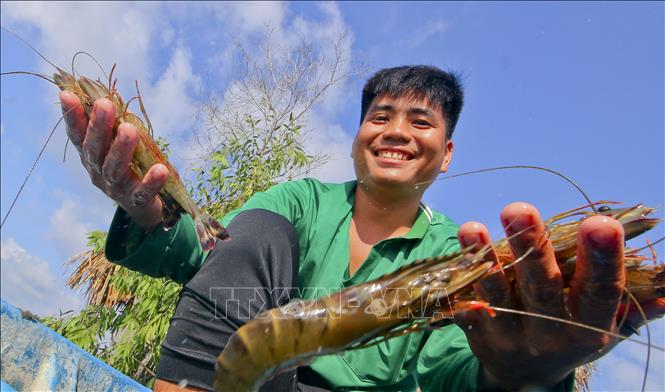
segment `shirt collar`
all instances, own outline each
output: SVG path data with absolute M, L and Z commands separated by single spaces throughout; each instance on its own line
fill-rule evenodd
M 432 213 L 428 206 L 422 203 L 419 205 L 419 210 L 417 218 L 409 232 L 405 234 L 403 238 L 414 239 L 422 239 L 425 235 L 431 223 L 432 219 Z
M 430 208 L 423 203 L 420 203 L 419 210 L 416 219 L 411 229 L 404 236 L 396 238 L 411 239 L 422 239 L 425 235 L 432 221 L 432 212 Z M 357 184 L 355 179 L 344 184 L 347 195 L 347 208 L 346 213 L 348 213 L 352 210 L 355 200 L 355 192 Z

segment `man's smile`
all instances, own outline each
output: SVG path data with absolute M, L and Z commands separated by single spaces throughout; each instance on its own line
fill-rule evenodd
M 373 154 L 377 157 L 384 159 L 396 161 L 408 161 L 413 159 L 414 155 L 406 151 L 400 149 L 392 148 L 381 148 L 376 150 Z

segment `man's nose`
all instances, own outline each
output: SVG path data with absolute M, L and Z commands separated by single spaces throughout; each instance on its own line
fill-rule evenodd
M 411 134 L 409 128 L 409 124 L 408 120 L 404 119 L 397 119 L 399 120 L 392 121 L 387 128 L 383 131 L 383 137 L 390 140 L 401 141 L 407 142 L 411 140 Z

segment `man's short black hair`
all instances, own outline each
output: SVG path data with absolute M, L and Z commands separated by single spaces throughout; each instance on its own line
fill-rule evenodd
M 434 66 L 418 65 L 414 66 L 402 66 L 380 70 L 369 79 L 364 86 L 362 95 L 361 124 L 372 102 L 377 96 L 388 95 L 394 97 L 408 97 L 418 99 L 426 98 L 432 106 L 442 108 L 447 130 L 446 135 L 447 139 L 451 138 L 462 108 L 464 98 L 459 76 L 454 73 L 444 71 Z

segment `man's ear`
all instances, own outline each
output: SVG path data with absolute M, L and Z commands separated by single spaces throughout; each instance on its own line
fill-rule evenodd
M 357 141 L 358 131 L 356 134 L 356 135 L 353 140 L 351 147 L 350 157 L 355 160 L 354 153 Z
M 451 140 L 447 140 L 446 142 L 445 151 L 445 156 L 442 163 L 440 170 L 440 173 L 446 173 L 449 165 L 452 160 L 454 144 Z

